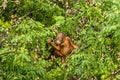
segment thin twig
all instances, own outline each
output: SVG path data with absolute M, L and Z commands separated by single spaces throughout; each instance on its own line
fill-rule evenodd
M 120 65 L 119 65 L 117 70 L 116 70 L 112 72 L 105 78 L 103 79 L 105 80 L 110 77 L 112 76 L 112 77 L 119 73 L 120 71 Z
M 19 19 L 15 22 L 16 23 L 9 28 L 12 28 L 17 27 L 20 23 L 22 19 L 23 19 L 28 16 L 31 12 L 28 13 L 23 16 L 18 18 Z

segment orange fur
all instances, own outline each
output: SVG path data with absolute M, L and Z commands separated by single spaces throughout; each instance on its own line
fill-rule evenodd
M 65 37 L 63 33 L 58 33 L 57 37 L 56 38 L 56 42 L 54 42 L 56 43 L 52 42 L 52 39 L 48 39 L 47 42 L 49 44 L 53 47 L 53 50 L 55 54 L 61 57 L 62 57 L 62 61 L 64 64 L 65 57 L 66 55 L 71 53 L 73 49 L 77 49 L 79 47 L 75 44 L 74 43 L 71 39 L 70 37 L 66 36 Z

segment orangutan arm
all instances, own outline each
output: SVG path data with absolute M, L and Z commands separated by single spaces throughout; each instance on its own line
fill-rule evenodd
M 54 44 L 53 39 L 48 39 L 47 42 L 47 44 L 49 44 L 56 50 L 60 50 L 60 46 L 56 46 L 58 45 Z
M 60 49 L 61 51 L 60 46 L 55 45 L 53 42 L 52 43 L 51 41 L 51 46 L 55 49 L 59 51 Z
M 70 37 L 68 37 L 68 39 L 70 43 L 73 47 L 73 48 L 78 49 L 79 47 L 74 43 Z

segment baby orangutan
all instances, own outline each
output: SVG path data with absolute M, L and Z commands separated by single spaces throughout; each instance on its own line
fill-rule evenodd
M 65 61 L 65 57 L 66 55 L 71 53 L 73 49 L 77 49 L 79 47 L 75 44 L 74 43 L 70 38 L 71 37 L 66 36 L 65 37 L 63 33 L 58 33 L 58 35 L 57 35 L 55 43 L 54 44 L 53 39 L 48 39 L 47 42 L 49 44 L 53 47 L 53 52 L 54 50 L 55 55 L 57 55 L 61 57 L 62 57 L 62 63 L 66 62 Z

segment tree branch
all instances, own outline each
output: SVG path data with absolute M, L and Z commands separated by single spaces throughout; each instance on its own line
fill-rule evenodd
M 116 70 L 112 72 L 105 78 L 103 79 L 105 80 L 110 77 L 112 77 L 116 75 L 120 72 L 120 65 L 119 65 L 117 70 Z

